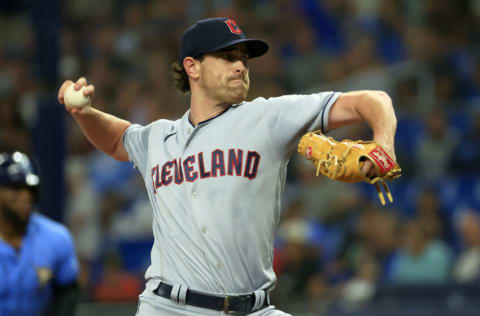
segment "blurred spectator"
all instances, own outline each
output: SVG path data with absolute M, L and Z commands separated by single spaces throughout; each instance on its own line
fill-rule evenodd
M 457 221 L 457 228 L 462 240 L 462 248 L 460 253 L 453 266 L 452 276 L 455 281 L 462 282 L 470 282 L 480 280 L 480 215 L 476 212 L 472 210 L 465 210 L 459 213 Z
M 317 315 L 322 315 L 328 310 L 329 306 L 335 298 L 337 290 L 333 288 L 328 286 L 326 279 L 322 273 L 316 273 L 309 278 L 306 289 L 306 302 L 305 302 L 302 310 L 308 313 L 313 313 Z
M 480 133 L 480 108 L 473 110 L 470 117 L 472 121 L 472 126 L 467 131 L 454 151 L 456 153 L 452 156 L 451 165 L 452 170 L 461 175 L 466 176 L 476 175 L 480 174 Z M 479 72 L 479 80 L 480 78 L 480 70 Z
M 127 211 L 126 206 L 128 202 L 125 196 L 119 192 L 112 190 L 107 190 L 103 195 L 99 205 L 100 219 L 100 225 L 103 235 L 109 239 L 113 224 L 118 214 Z
M 458 135 L 456 131 L 450 128 L 446 119 L 445 114 L 441 109 L 436 109 L 429 114 L 426 120 L 427 129 L 420 141 L 419 147 L 416 153 L 416 175 L 419 180 L 429 183 L 434 183 L 448 173 L 448 168 L 454 149 L 458 142 Z
M 340 302 L 344 309 L 349 310 L 357 309 L 368 302 L 372 298 L 375 293 L 376 286 L 381 268 L 373 258 L 365 257 L 358 263 L 353 278 L 346 282 L 343 286 L 341 291 Z
M 127 61 L 130 60 L 134 63 L 134 57 L 137 56 L 140 49 L 143 38 L 143 29 L 146 25 L 142 22 L 145 20 L 145 8 L 143 4 L 139 2 L 127 2 L 126 6 L 123 11 L 123 23 L 121 23 L 122 29 L 117 33 L 113 42 L 114 48 L 114 52 L 117 58 Z
M 349 66 L 351 73 L 365 72 L 365 71 L 381 67 L 383 65 L 381 60 L 379 58 L 375 49 L 375 43 L 373 38 L 367 34 L 359 34 L 359 36 L 351 39 L 352 41 L 351 46 L 346 57 L 346 60 Z M 376 80 L 373 77 L 372 80 Z
M 321 82 L 323 76 L 322 72 L 324 68 L 323 65 L 328 62 L 324 59 L 328 56 L 322 56 L 316 48 L 316 40 L 314 31 L 310 25 L 306 23 L 302 19 L 298 18 L 294 27 L 297 33 L 297 35 L 293 38 L 292 49 L 292 56 L 287 60 L 286 67 L 286 75 L 288 91 L 299 91 L 310 85 Z
M 279 226 L 278 231 L 279 246 L 276 247 L 275 270 L 278 275 L 279 281 L 284 285 L 275 291 L 276 304 L 281 306 L 288 297 L 289 302 L 298 301 L 303 301 L 306 293 L 306 288 L 310 278 L 319 271 L 320 267 L 319 252 L 318 246 L 313 241 L 314 232 L 313 223 L 309 222 L 306 218 L 301 216 L 301 204 L 298 203 L 289 209 L 289 213 Z
M 98 257 L 101 250 L 101 240 L 103 236 L 100 227 L 100 210 L 98 206 L 99 199 L 97 194 L 93 191 L 93 187 L 86 176 L 85 163 L 82 158 L 72 158 L 68 160 L 66 168 L 67 175 L 68 197 L 66 202 L 67 206 L 66 219 L 67 224 L 72 233 L 75 242 L 80 264 L 80 276 L 79 280 L 82 287 L 87 288 L 90 282 L 90 264 Z
M 349 184 L 331 180 L 321 175 L 316 177 L 315 172 L 315 168 L 313 164 L 299 155 L 295 155 L 292 162 L 296 184 L 286 189 L 292 191 L 298 191 L 298 199 L 303 200 L 305 215 L 319 220 L 324 224 L 343 220 L 361 208 L 364 202 L 359 192 L 356 187 Z
M 136 193 L 130 192 L 127 207 L 123 210 L 117 210 L 117 213 L 113 216 L 109 232 L 111 237 L 120 240 L 145 240 L 153 237 L 152 227 L 153 217 L 153 211 L 146 194 L 143 189 L 144 183 L 140 177 L 134 177 L 136 178 L 131 180 L 135 183 L 138 190 L 131 190 Z
M 447 236 L 445 233 L 446 227 L 445 227 L 448 223 L 445 215 L 442 211 L 440 202 L 438 197 L 436 193 L 432 190 L 428 190 L 421 191 L 418 198 L 416 208 L 416 213 L 417 219 L 422 225 L 425 231 L 428 235 L 430 239 L 446 238 Z
M 30 151 L 30 138 L 27 130 L 18 112 L 15 99 L 13 96 L 7 97 L 2 97 L 0 94 L 0 151 L 11 151 L 14 149 L 29 153 Z M 0 85 L 2 79 L 0 77 Z
M 103 265 L 103 271 L 101 279 L 94 287 L 94 298 L 100 302 L 135 302 L 138 300 L 138 296 L 142 290 L 142 282 L 139 277 L 136 276 L 129 273 L 123 269 L 120 255 L 114 251 L 111 250 L 106 254 Z
M 376 209 L 375 207 L 370 207 L 363 212 L 356 222 L 353 238 L 347 245 L 343 256 L 347 265 L 347 269 L 355 274 L 362 270 L 361 266 L 366 259 L 373 260 L 378 264 L 378 281 L 388 281 L 391 270 L 392 261 L 395 258 L 398 246 L 397 236 L 398 228 L 398 220 L 394 213 Z
M 422 222 L 416 220 L 412 220 L 406 224 L 403 234 L 404 245 L 392 264 L 391 281 L 397 283 L 406 283 L 410 284 L 417 283 L 426 283 L 445 282 L 448 280 L 452 258 L 451 250 L 441 241 L 436 239 L 432 239 Z
M 379 53 L 384 61 L 390 64 L 400 62 L 406 58 L 406 49 L 403 31 L 406 25 L 406 8 L 407 4 L 403 1 L 397 1 L 386 2 L 384 1 L 378 1 L 379 11 L 378 21 L 376 21 L 376 28 L 374 29 L 378 42 L 377 44 Z

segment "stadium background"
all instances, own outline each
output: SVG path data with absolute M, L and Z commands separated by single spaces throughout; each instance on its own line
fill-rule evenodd
M 169 69 L 177 54 L 178 42 L 184 29 L 199 18 L 226 15 L 235 19 L 249 37 L 266 39 L 272 46 L 267 56 L 250 62 L 252 86 L 249 98 L 325 90 L 382 89 L 391 95 L 398 115 L 397 156 L 405 175 L 390 186 L 396 203 L 380 208 L 374 188 L 367 185 L 344 185 L 313 177 L 312 167 L 296 156 L 290 164 L 283 217 L 278 232 L 275 260 L 279 283 L 271 298 L 279 308 L 297 315 L 476 315 L 480 307 L 480 202 L 480 1 L 476 0 L 183 0 L 23 1 L 3 0 L 0 4 L 0 150 L 18 149 L 33 156 L 39 166 L 42 183 L 39 200 L 40 212 L 65 223 L 74 235 L 81 266 L 82 302 L 77 315 L 133 315 L 137 296 L 143 285 L 143 273 L 149 261 L 149 249 L 152 243 L 150 206 L 140 178 L 130 164 L 116 162 L 94 149 L 56 99 L 57 90 L 63 80 L 84 76 L 96 86 L 95 107 L 142 125 L 158 118 L 176 118 L 187 110 L 188 98 L 177 95 L 171 83 Z M 331 134 L 336 137 L 370 138 L 371 134 L 364 125 Z

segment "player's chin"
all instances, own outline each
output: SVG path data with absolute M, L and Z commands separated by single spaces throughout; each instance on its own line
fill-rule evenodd
M 238 104 L 246 100 L 246 94 L 241 94 L 243 95 L 236 96 L 231 98 L 231 101 L 228 103 L 234 104 Z
M 248 93 L 248 89 L 244 88 L 240 88 L 242 89 L 232 89 L 231 92 L 231 103 L 234 104 L 240 103 L 246 100 Z
M 31 204 L 20 204 L 15 207 L 15 215 L 18 219 L 20 221 L 28 222 L 29 217 L 30 219 L 31 211 L 32 211 L 31 208 L 32 208 Z
M 31 214 L 31 207 L 27 208 L 22 206 L 20 207 L 16 205 L 17 206 L 9 206 L 3 205 L 2 210 L 2 215 L 6 218 L 8 218 L 11 223 L 18 228 L 24 229 L 23 228 L 28 224 Z

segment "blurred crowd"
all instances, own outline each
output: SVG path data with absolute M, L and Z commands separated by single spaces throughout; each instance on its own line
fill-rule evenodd
M 136 123 L 145 124 L 159 118 L 176 119 L 188 109 L 188 98 L 177 93 L 172 84 L 169 65 L 177 59 L 179 40 L 184 30 L 198 19 L 215 16 L 234 17 L 248 37 L 266 39 L 272 47 L 266 56 L 249 62 L 252 84 L 249 99 L 328 89 L 343 91 L 347 87 L 382 88 L 392 96 L 398 117 L 397 158 L 404 171 L 402 179 L 390 185 L 396 203 L 388 207 L 380 207 L 374 188 L 368 185 L 346 185 L 314 176 L 313 166 L 296 156 L 290 164 L 284 204 L 285 208 L 276 243 L 275 266 L 280 282 L 273 294 L 273 302 L 283 310 L 325 311 L 335 302 L 350 310 L 372 297 L 378 284 L 472 282 L 480 278 L 480 0 L 207 0 L 104 0 L 63 1 L 59 72 L 60 82 L 85 76 L 95 87 L 95 107 Z M 66 169 L 68 194 L 64 219 L 74 235 L 82 269 L 81 279 L 87 301 L 135 301 L 142 287 L 143 273 L 149 262 L 152 216 L 149 202 L 141 179 L 130 163 L 118 163 L 92 147 L 72 118 L 65 114 L 67 138 L 67 158 Z M 17 11 L 14 15 L 0 12 L 0 150 L 13 148 L 32 154 L 30 131 L 35 115 L 35 100 L 46 88 L 32 63 L 35 44 L 28 14 Z M 366 126 L 360 125 L 331 135 L 340 138 L 366 139 L 372 136 Z

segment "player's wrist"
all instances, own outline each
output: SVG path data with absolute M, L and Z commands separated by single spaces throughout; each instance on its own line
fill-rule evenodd
M 384 134 L 375 134 L 373 140 L 378 144 L 389 154 L 392 159 L 396 161 L 396 159 L 394 147 L 394 138 Z
M 89 116 L 93 114 L 93 107 L 90 105 L 86 105 L 80 108 L 71 108 L 67 110 L 71 113 L 72 117 L 73 116 L 76 118 Z

